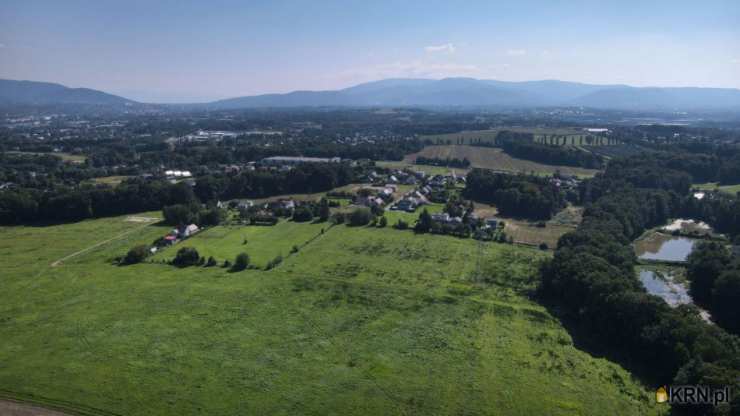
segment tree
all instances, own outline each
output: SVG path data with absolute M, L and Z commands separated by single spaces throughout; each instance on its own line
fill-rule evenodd
M 292 217 L 295 222 L 305 222 L 313 220 L 313 214 L 309 206 L 301 205 L 296 208 L 293 213 L 293 217 Z
M 170 225 L 177 225 L 193 223 L 197 221 L 197 210 L 193 206 L 182 204 L 176 204 L 163 207 L 163 215 L 165 222 Z
M 323 222 L 328 220 L 330 216 L 330 209 L 328 201 L 324 198 L 322 198 L 319 205 L 319 211 L 318 215 L 321 222 L 322 221 Z
M 349 219 L 349 224 L 353 226 L 363 226 L 369 224 L 373 217 L 371 210 L 367 208 L 358 208 L 351 213 Z
M 172 262 L 174 266 L 181 267 L 185 267 L 197 265 L 199 263 L 200 257 L 198 252 L 195 248 L 189 247 L 184 247 L 179 249 L 175 257 Z
M 206 262 L 206 267 L 212 267 L 217 265 L 217 263 L 216 259 L 212 256 L 211 255 L 208 259 L 207 264 Z
M 395 223 L 394 227 L 399 230 L 404 230 L 408 229 L 409 225 L 407 222 L 401 219 L 398 219 L 396 225 Z
M 384 216 L 380 217 L 379 226 L 382 228 L 386 227 L 388 222 L 386 217 Z
M 431 216 L 426 208 L 425 208 L 420 214 L 413 230 L 418 233 L 425 233 L 430 231 L 432 227 L 433 222 Z
M 693 299 L 698 303 L 705 305 L 711 305 L 712 290 L 714 283 L 731 259 L 730 254 L 726 248 L 721 244 L 717 242 L 703 242 L 697 245 L 689 256 L 687 263 L 687 276 L 690 282 L 690 291 Z
M 734 333 L 740 334 L 740 270 L 734 269 L 723 272 L 716 280 L 712 292 L 712 315 L 721 326 Z
M 212 207 L 202 211 L 198 215 L 198 221 L 201 226 L 214 226 L 220 224 L 226 218 L 226 214 L 225 210 L 216 207 Z
M 233 271 L 241 271 L 245 269 L 249 266 L 250 262 L 250 258 L 248 254 L 243 252 L 236 256 L 234 263 L 231 269 Z
M 125 257 L 123 261 L 124 264 L 133 264 L 142 262 L 146 257 L 150 254 L 149 247 L 145 245 L 139 245 L 130 249 Z

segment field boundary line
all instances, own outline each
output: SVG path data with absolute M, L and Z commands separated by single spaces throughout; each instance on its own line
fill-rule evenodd
M 33 406 L 57 412 L 65 413 L 69 415 L 88 416 L 123 416 L 120 414 L 108 411 L 84 405 L 61 400 L 47 398 L 31 394 L 18 393 L 8 390 L 0 389 L 0 401 L 14 402 L 19 404 Z
M 115 236 L 111 238 L 97 243 L 93 245 L 68 255 L 59 259 L 55 261 L 50 264 L 51 267 L 56 267 L 60 265 L 65 261 L 69 259 L 85 253 L 110 242 L 121 238 L 129 234 L 133 233 L 149 226 L 157 221 L 153 221 L 147 224 L 130 230 Z

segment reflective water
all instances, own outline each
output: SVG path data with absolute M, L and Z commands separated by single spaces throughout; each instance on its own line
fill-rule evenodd
M 674 307 L 683 304 L 688 304 L 692 303 L 692 299 L 688 293 L 687 288 L 682 284 L 673 282 L 670 276 L 664 276 L 660 277 L 654 272 L 650 270 L 639 270 L 639 278 L 648 293 L 658 296 L 665 300 L 669 305 Z
M 635 247 L 636 255 L 641 259 L 671 261 L 682 262 L 686 260 L 697 240 L 691 238 L 667 235 L 659 233 L 653 233 L 648 236 L 636 242 Z

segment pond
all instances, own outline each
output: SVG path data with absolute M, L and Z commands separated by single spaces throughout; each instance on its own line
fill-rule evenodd
M 654 232 L 643 238 L 635 242 L 635 251 L 638 258 L 646 260 L 651 260 L 681 262 L 685 262 L 688 256 L 691 252 L 697 240 L 690 238 L 663 234 Z
M 648 293 L 658 296 L 665 300 L 670 306 L 675 307 L 682 304 L 688 304 L 692 303 L 692 299 L 688 293 L 688 291 L 684 285 L 673 281 L 670 274 L 665 274 L 657 273 L 651 270 L 644 269 L 639 271 L 639 278 Z

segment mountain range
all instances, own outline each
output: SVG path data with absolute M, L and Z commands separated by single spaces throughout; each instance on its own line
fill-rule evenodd
M 93 89 L 83 88 L 70 88 L 59 84 L 43 82 L 6 80 L 0 79 L 0 105 L 26 105 L 31 106 L 75 104 L 96 105 L 122 105 L 135 102 L 124 98 Z
M 423 106 L 490 107 L 524 108 L 560 106 L 626 110 L 662 111 L 695 110 L 740 110 L 740 90 L 727 88 L 673 87 L 635 87 L 624 85 L 599 85 L 552 80 L 513 82 L 467 78 L 446 78 L 441 80 L 429 79 L 389 79 L 365 83 L 339 90 L 317 91 L 298 91 L 282 94 L 269 94 L 240 97 L 189 105 L 212 109 L 232 109 L 274 107 L 310 107 Z M 0 80 L 0 105 L 47 105 L 70 104 L 105 105 L 131 105 L 140 104 L 131 100 L 99 91 L 85 88 L 70 88 L 57 84 L 28 81 Z

